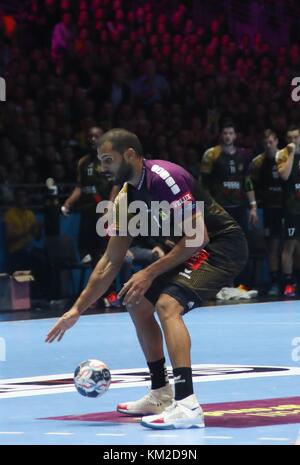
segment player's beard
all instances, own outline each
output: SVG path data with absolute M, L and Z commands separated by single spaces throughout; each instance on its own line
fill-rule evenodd
M 227 139 L 223 140 L 223 145 L 226 147 L 232 147 L 234 145 L 234 141 L 230 140 L 225 140 Z
M 133 176 L 133 167 L 129 164 L 123 159 L 123 160 L 117 173 L 115 177 L 115 181 L 116 183 L 121 185 L 130 180 Z

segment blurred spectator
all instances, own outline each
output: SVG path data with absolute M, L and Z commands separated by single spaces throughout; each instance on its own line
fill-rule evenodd
M 25 189 L 19 189 L 15 191 L 14 202 L 14 206 L 7 210 L 4 216 L 8 254 L 8 272 L 11 273 L 22 270 L 31 270 L 34 276 L 35 280 L 33 287 L 33 293 L 34 297 L 41 297 L 45 296 L 46 260 L 42 249 L 38 248 L 34 245 L 33 241 L 41 237 L 41 226 L 32 210 L 28 209 L 27 204 L 27 197 Z
M 121 104 L 126 104 L 130 103 L 131 99 L 131 90 L 129 85 L 125 82 L 124 77 L 123 71 L 121 67 L 115 67 L 112 71 L 112 79 L 110 93 L 110 99 L 112 104 L 115 111 Z
M 133 96 L 137 105 L 149 106 L 156 102 L 161 101 L 166 102 L 169 96 L 170 92 L 169 85 L 164 77 L 156 73 L 156 65 L 154 61 L 149 59 L 144 64 L 143 74 L 133 83 L 132 92 L 133 90 Z
M 71 51 L 71 49 L 75 37 L 70 13 L 67 12 L 62 15 L 62 21 L 57 24 L 54 28 L 52 36 L 52 43 L 51 47 L 52 55 L 53 60 L 57 61 L 62 59 L 66 53 Z

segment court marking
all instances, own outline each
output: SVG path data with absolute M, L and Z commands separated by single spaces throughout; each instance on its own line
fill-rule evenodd
M 100 436 L 117 437 L 121 437 L 128 436 L 127 434 L 123 433 L 96 433 L 96 436 Z
M 7 432 L 3 431 L 5 432 L 0 432 L 1 435 L 11 435 L 9 434 L 16 435 L 23 434 L 26 432 L 15 432 L 9 431 Z
M 73 435 L 76 433 L 66 432 L 48 432 L 43 434 L 48 435 L 54 435 L 69 436 Z
M 235 379 L 242 379 L 283 376 L 300 376 L 300 367 L 255 365 L 198 364 L 192 365 L 193 373 L 193 382 L 225 381 Z M 66 373 L 68 374 L 38 376 L 22 378 L 0 379 L 0 399 L 54 394 L 72 392 L 76 392 L 73 380 L 73 373 Z M 112 382 L 109 389 L 124 388 L 129 388 L 143 386 L 148 386 L 150 379 L 148 368 L 131 369 L 111 370 Z M 174 383 L 173 378 L 172 368 L 168 366 L 168 371 L 171 385 Z

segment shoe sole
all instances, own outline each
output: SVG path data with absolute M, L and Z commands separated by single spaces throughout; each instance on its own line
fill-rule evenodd
M 183 422 L 177 423 L 161 424 L 149 423 L 142 420 L 141 425 L 148 428 L 164 430 L 177 429 L 186 429 L 197 428 L 201 428 L 205 427 L 205 424 L 203 420 L 201 423 L 192 423 L 192 424 L 187 422 L 185 423 Z

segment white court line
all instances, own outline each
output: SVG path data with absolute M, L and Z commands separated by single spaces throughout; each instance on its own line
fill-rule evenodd
M 261 440 L 278 441 L 287 441 L 291 440 L 290 438 L 280 437 L 260 437 L 256 439 Z
M 203 436 L 203 439 L 231 439 L 234 437 L 232 436 L 205 436 L 207 435 Z
M 96 436 L 104 436 L 117 437 L 126 436 L 128 435 L 124 433 L 120 434 L 122 433 L 97 433 Z
M 24 434 L 24 432 L 15 432 L 9 431 L 11 432 L 0 432 L 0 434 L 6 435 L 4 434 L 13 434 L 17 435 L 18 434 Z
M 74 433 L 66 432 L 48 432 L 43 434 L 48 435 L 61 435 L 65 436 L 70 435 L 74 435 Z

